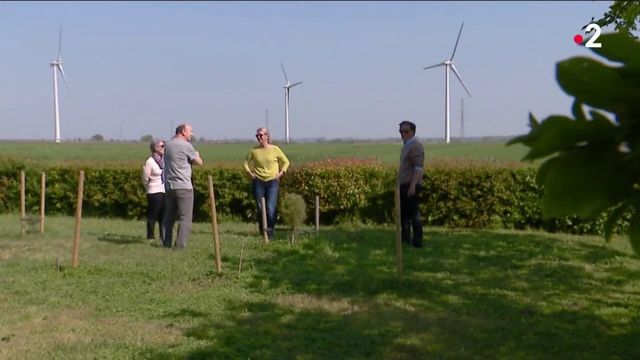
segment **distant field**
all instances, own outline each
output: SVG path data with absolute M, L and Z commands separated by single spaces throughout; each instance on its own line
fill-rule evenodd
M 73 142 L 56 144 L 51 142 L 41 142 L 1 141 L 0 146 L 0 157 L 34 161 L 49 164 L 67 162 L 101 162 L 140 163 L 149 155 L 148 143 L 136 142 Z M 397 164 L 401 147 L 401 141 L 394 143 L 325 143 L 279 144 L 292 162 L 297 164 L 331 158 L 349 158 L 372 159 L 388 164 Z M 446 144 L 424 144 L 427 160 L 450 158 L 475 160 L 504 161 L 520 161 L 528 149 L 520 144 L 506 147 L 505 142 L 465 142 Z M 252 146 L 252 143 L 219 144 L 195 143 L 195 148 L 199 150 L 206 164 L 223 163 L 241 163 Z

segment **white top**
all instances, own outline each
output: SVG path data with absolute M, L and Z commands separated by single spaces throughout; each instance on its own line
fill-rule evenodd
M 150 156 L 146 161 L 143 167 L 142 174 L 142 181 L 148 194 L 161 193 L 165 193 L 165 187 L 162 181 L 162 170 L 155 160 Z

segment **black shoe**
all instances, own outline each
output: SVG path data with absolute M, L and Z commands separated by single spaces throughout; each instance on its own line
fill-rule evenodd
M 420 248 L 422 247 L 422 243 L 414 242 L 413 241 L 411 245 L 415 248 Z

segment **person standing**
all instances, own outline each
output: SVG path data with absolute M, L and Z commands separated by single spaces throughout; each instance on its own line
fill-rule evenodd
M 257 129 L 255 136 L 259 144 L 250 151 L 246 159 L 243 163 L 243 168 L 251 179 L 251 190 L 256 202 L 259 230 L 261 233 L 263 231 L 262 218 L 262 208 L 261 197 L 265 198 L 267 221 L 267 234 L 269 239 L 273 239 L 275 226 L 277 215 L 277 205 L 280 179 L 286 172 L 290 164 L 289 160 L 280 148 L 276 145 L 271 144 L 271 138 L 267 128 L 262 127 Z
M 163 157 L 164 155 L 165 142 L 159 138 L 151 141 L 150 146 L 151 154 L 144 164 L 142 171 L 142 182 L 145 188 L 147 200 L 147 210 L 146 214 L 147 220 L 147 240 L 155 240 L 154 230 L 157 221 L 159 224 L 159 232 L 161 242 L 163 238 L 163 227 L 164 205 L 165 190 L 163 173 L 164 161 Z
M 424 149 L 422 145 L 415 136 L 416 126 L 413 122 L 406 121 L 399 122 L 399 132 L 404 143 L 400 157 L 400 164 L 398 174 L 398 182 L 400 193 L 401 217 L 402 241 L 406 243 L 410 243 L 414 247 L 421 247 L 423 238 L 423 230 L 419 212 L 419 200 L 422 189 L 424 168 Z M 413 238 L 411 235 L 411 230 L 413 230 Z
M 191 124 L 181 124 L 176 128 L 175 135 L 170 141 L 165 144 L 165 151 L 164 155 L 165 163 L 164 169 L 166 194 L 165 199 L 164 229 L 163 246 L 170 249 L 173 245 L 173 227 L 177 216 L 178 228 L 175 246 L 178 250 L 186 248 L 192 224 L 194 196 L 191 178 L 193 164 L 202 165 L 203 161 L 190 142 L 194 135 Z

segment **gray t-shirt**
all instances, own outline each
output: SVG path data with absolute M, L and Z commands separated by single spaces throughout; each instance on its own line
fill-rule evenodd
M 166 190 L 174 189 L 193 189 L 192 182 L 191 183 L 192 169 L 191 163 L 196 157 L 196 151 L 190 142 L 182 139 L 174 138 L 167 142 L 165 148 L 164 159 L 165 163 L 164 168 Z

